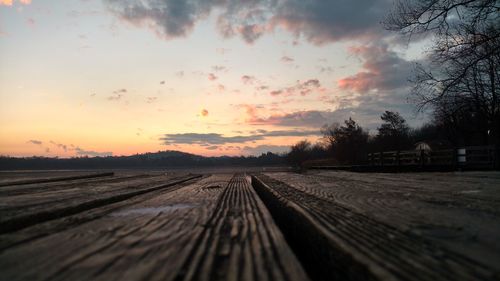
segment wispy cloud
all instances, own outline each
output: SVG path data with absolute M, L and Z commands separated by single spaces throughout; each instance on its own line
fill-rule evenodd
M 151 97 L 146 97 L 146 102 L 150 104 L 156 102 L 158 99 L 158 97 L 153 96 Z
M 113 91 L 113 94 L 107 98 L 110 101 L 117 101 L 121 99 L 124 95 L 126 92 L 127 94 L 127 89 L 123 88 L 121 89 L 120 89 Z
M 302 81 L 297 81 L 295 85 L 276 90 L 273 90 L 268 93 L 272 96 L 286 95 L 288 96 L 293 95 L 298 93 L 299 94 L 303 96 L 304 96 L 311 93 L 315 90 L 318 90 L 321 86 L 321 82 L 317 79 L 311 79 L 301 82 Z
M 51 140 L 50 143 L 55 146 L 59 148 L 59 149 L 63 149 L 66 152 L 68 150 L 68 146 L 64 144 L 58 143 L 55 142 Z
M 243 75 L 241 78 L 242 82 L 245 84 L 252 84 L 255 82 L 256 78 L 253 76 L 247 75 Z
M 216 66 L 212 66 L 213 71 L 218 72 L 227 71 L 227 68 L 224 66 L 218 65 L 214 65 Z
M 42 141 L 38 140 L 33 140 L 33 139 L 26 142 L 32 144 L 37 145 L 42 145 L 43 143 Z
M 170 134 L 166 134 L 159 139 L 166 145 L 177 144 L 195 144 L 208 146 L 211 145 L 218 145 L 242 143 L 251 142 L 268 138 L 277 137 L 307 136 L 319 135 L 319 129 L 315 130 L 290 130 L 274 131 L 260 130 L 254 134 L 248 135 L 225 136 L 217 133 L 190 133 Z

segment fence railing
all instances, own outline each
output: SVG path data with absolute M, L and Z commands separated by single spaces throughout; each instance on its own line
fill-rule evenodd
M 398 151 L 390 151 L 371 153 L 368 154 L 368 161 L 370 166 L 419 166 L 423 167 L 432 166 L 454 166 L 458 168 L 462 167 L 473 168 L 499 168 L 500 158 L 498 147 L 492 146 L 471 146 L 453 149 L 435 150 L 420 150 Z

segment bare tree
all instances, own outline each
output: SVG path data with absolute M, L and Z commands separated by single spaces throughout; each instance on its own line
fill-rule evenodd
M 499 96 L 500 66 L 500 3 L 496 0 L 398 0 L 385 22 L 386 28 L 410 35 L 419 34 L 433 34 L 434 45 L 428 58 L 428 65 L 419 65 L 414 79 L 415 85 L 413 91 L 420 109 L 430 106 L 435 110 L 435 115 L 446 119 L 457 118 L 459 114 L 471 114 L 477 122 L 476 130 L 481 137 L 483 144 L 488 143 L 500 144 L 500 100 Z
M 306 140 L 302 140 L 297 143 L 291 147 L 291 151 L 287 154 L 287 159 L 289 163 L 296 167 L 302 167 L 303 162 L 304 162 L 310 158 L 311 150 L 311 144 L 310 142 Z

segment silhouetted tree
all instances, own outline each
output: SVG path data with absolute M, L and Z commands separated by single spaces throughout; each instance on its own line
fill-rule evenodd
M 378 129 L 378 133 L 375 139 L 379 146 L 382 150 L 399 150 L 408 149 L 411 145 L 409 137 L 409 127 L 406 122 L 406 121 L 398 112 L 386 111 L 380 117 L 383 121 L 382 125 Z
M 498 0 L 398 0 L 393 11 L 384 23 L 389 30 L 396 30 L 406 34 L 434 34 L 435 44 L 430 53 L 427 66 L 419 65 L 414 79 L 415 85 L 413 91 L 420 109 L 430 106 L 436 111 L 435 115 L 452 128 L 457 135 L 472 139 L 462 139 L 461 143 L 473 142 L 477 144 L 500 143 L 500 17 Z M 462 131 L 466 128 L 473 131 Z M 474 122 L 475 126 L 469 123 Z
M 309 159 L 311 154 L 311 144 L 310 142 L 306 140 L 301 140 L 303 141 L 300 141 L 296 144 L 291 146 L 291 151 L 288 153 L 287 158 L 288 162 L 295 167 L 302 167 L 302 165 L 305 161 Z
M 364 160 L 367 151 L 368 133 L 363 130 L 352 118 L 344 121 L 344 125 L 340 126 L 339 124 L 335 123 L 329 126 L 322 127 L 322 132 L 331 152 L 333 157 L 341 163 L 350 164 L 358 163 Z

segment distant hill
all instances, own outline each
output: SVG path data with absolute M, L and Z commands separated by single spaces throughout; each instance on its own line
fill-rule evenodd
M 261 154 L 260 156 L 230 156 L 208 157 L 177 151 L 168 150 L 149 153 L 138 154 L 127 156 L 87 157 L 62 158 L 38 157 L 40 156 L 28 157 L 16 157 L 0 156 L 0 170 L 35 169 L 85 169 L 108 168 L 159 168 L 166 167 L 170 168 L 183 167 L 210 167 L 219 166 L 223 167 L 234 166 L 274 166 L 286 164 L 285 156 L 276 154 L 270 152 Z

